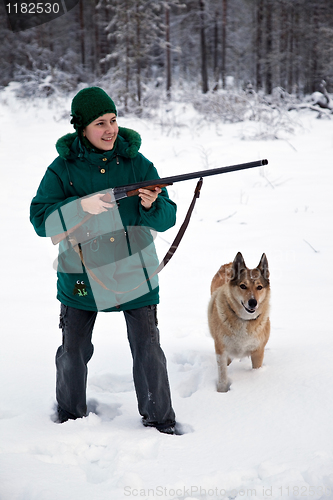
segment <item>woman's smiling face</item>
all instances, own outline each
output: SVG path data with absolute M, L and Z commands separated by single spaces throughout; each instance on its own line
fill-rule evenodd
M 89 141 L 92 145 L 98 149 L 108 151 L 112 150 L 116 139 L 118 134 L 118 125 L 116 119 L 116 115 L 113 113 L 107 113 L 98 118 L 92 122 L 83 130 L 83 134 Z

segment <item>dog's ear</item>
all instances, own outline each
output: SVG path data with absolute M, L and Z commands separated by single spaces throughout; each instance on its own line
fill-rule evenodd
M 241 253 L 242 252 L 238 252 L 233 262 L 232 269 L 233 276 L 232 279 L 235 280 L 239 279 L 241 271 L 246 268 L 246 265 L 243 257 Z
M 268 261 L 265 253 L 263 253 L 260 261 L 258 267 L 263 277 L 267 280 L 269 279 L 269 274 L 270 276 L 268 265 Z

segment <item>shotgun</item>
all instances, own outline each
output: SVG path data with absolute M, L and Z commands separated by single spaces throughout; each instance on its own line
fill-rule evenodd
M 161 188 L 169 186 L 176 182 L 178 182 L 206 177 L 219 174 L 257 167 L 268 165 L 268 160 L 266 159 L 256 161 L 240 164 L 195 172 L 151 180 L 142 181 L 135 183 L 123 186 L 112 188 L 108 191 L 102 199 L 107 202 L 112 203 L 125 198 L 138 195 L 140 187 L 153 191 L 157 187 Z M 53 244 L 57 244 L 75 231 L 79 227 L 86 222 L 92 217 L 92 214 L 87 214 L 80 223 L 60 234 L 51 237 Z

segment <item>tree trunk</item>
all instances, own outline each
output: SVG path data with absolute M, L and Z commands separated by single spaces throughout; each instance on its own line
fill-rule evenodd
M 310 85 L 311 92 L 316 92 L 319 78 L 318 71 L 318 65 L 319 53 L 318 49 L 319 29 L 319 7 L 314 3 L 312 14 L 312 34 L 313 32 L 312 43 L 311 53 L 310 66 L 311 70 L 310 75 L 311 80 Z
M 272 33 L 273 29 L 272 20 L 272 3 L 268 0 L 266 7 L 266 93 L 271 95 L 273 86 L 272 77 Z
M 136 71 L 137 93 L 137 99 L 140 106 L 141 104 L 142 97 L 141 80 L 141 22 L 139 8 L 139 2 L 137 2 L 136 5 Z
M 262 59 L 263 53 L 262 55 L 263 33 L 263 0 L 257 0 L 256 24 L 256 88 L 258 92 L 263 86 L 262 71 Z
M 128 99 L 130 87 L 130 49 L 129 28 L 129 13 L 127 8 L 126 10 L 126 25 L 125 50 L 125 96 L 124 103 L 125 111 L 127 114 L 128 110 Z
M 294 7 L 295 6 L 291 5 L 290 9 L 290 20 L 289 39 L 288 62 L 288 73 L 287 80 L 288 84 L 287 89 L 289 93 L 292 93 L 294 84 L 294 61 L 295 57 L 294 50 Z
M 199 0 L 200 16 L 200 35 L 201 57 L 201 66 L 202 88 L 202 92 L 207 93 L 209 89 L 208 86 L 207 56 L 206 41 L 205 34 L 205 9 L 204 0 Z
M 167 4 L 165 7 L 165 18 L 166 32 L 165 30 L 166 36 L 166 88 L 167 98 L 170 99 L 171 97 L 172 76 L 171 71 L 171 57 L 170 34 L 170 8 Z
M 95 37 L 95 41 L 94 46 L 95 44 L 94 57 L 94 64 L 95 74 L 96 76 L 100 76 L 101 72 L 101 67 L 100 63 L 101 55 L 101 48 L 100 27 L 100 16 L 99 12 L 97 8 L 99 1 L 100 0 L 95 0 L 95 20 L 94 25 Z
M 81 54 L 81 58 L 82 66 L 84 67 L 86 63 L 85 50 L 85 36 L 84 15 L 83 2 L 79 2 L 79 10 L 80 30 L 80 38 Z
M 295 81 L 294 79 L 296 91 L 297 96 L 299 96 L 301 92 L 300 71 L 301 70 L 300 63 L 300 43 L 299 24 L 299 20 L 300 16 L 299 15 L 298 2 L 296 2 L 296 6 L 294 16 L 294 40 L 295 54 L 292 62 L 294 67 L 294 75 Z
M 219 60 L 218 53 L 218 26 L 219 14 L 218 9 L 216 9 L 214 19 L 214 28 L 213 49 L 213 59 L 214 75 L 214 79 L 215 81 L 213 91 L 218 91 L 220 72 L 218 58 Z
M 225 88 L 226 84 L 226 38 L 227 16 L 227 0 L 222 0 L 222 62 L 221 66 L 222 82 L 222 88 Z

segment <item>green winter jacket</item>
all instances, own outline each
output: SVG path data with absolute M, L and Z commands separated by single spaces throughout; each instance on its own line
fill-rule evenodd
M 80 245 L 83 262 L 78 253 L 67 239 L 60 242 L 57 266 L 57 297 L 63 304 L 84 310 L 103 311 L 128 310 L 159 303 L 158 276 L 151 277 L 158 265 L 158 261 L 153 241 L 155 232 L 163 232 L 173 226 L 176 220 L 176 204 L 169 199 L 167 191 L 164 187 L 162 192 L 149 210 L 145 210 L 138 195 L 120 200 L 114 208 L 98 215 L 93 216 L 75 232 L 75 236 Z M 30 211 L 30 219 L 38 236 L 53 236 L 73 227 L 82 221 L 87 214 L 83 210 L 80 202 L 80 198 L 97 193 L 102 193 L 111 188 L 145 180 L 159 178 L 154 165 L 138 152 L 141 142 L 140 135 L 131 130 L 120 127 L 114 148 L 107 152 L 97 152 L 84 146 L 76 133 L 68 134 L 57 141 L 56 147 L 59 155 L 48 168 L 32 201 Z

